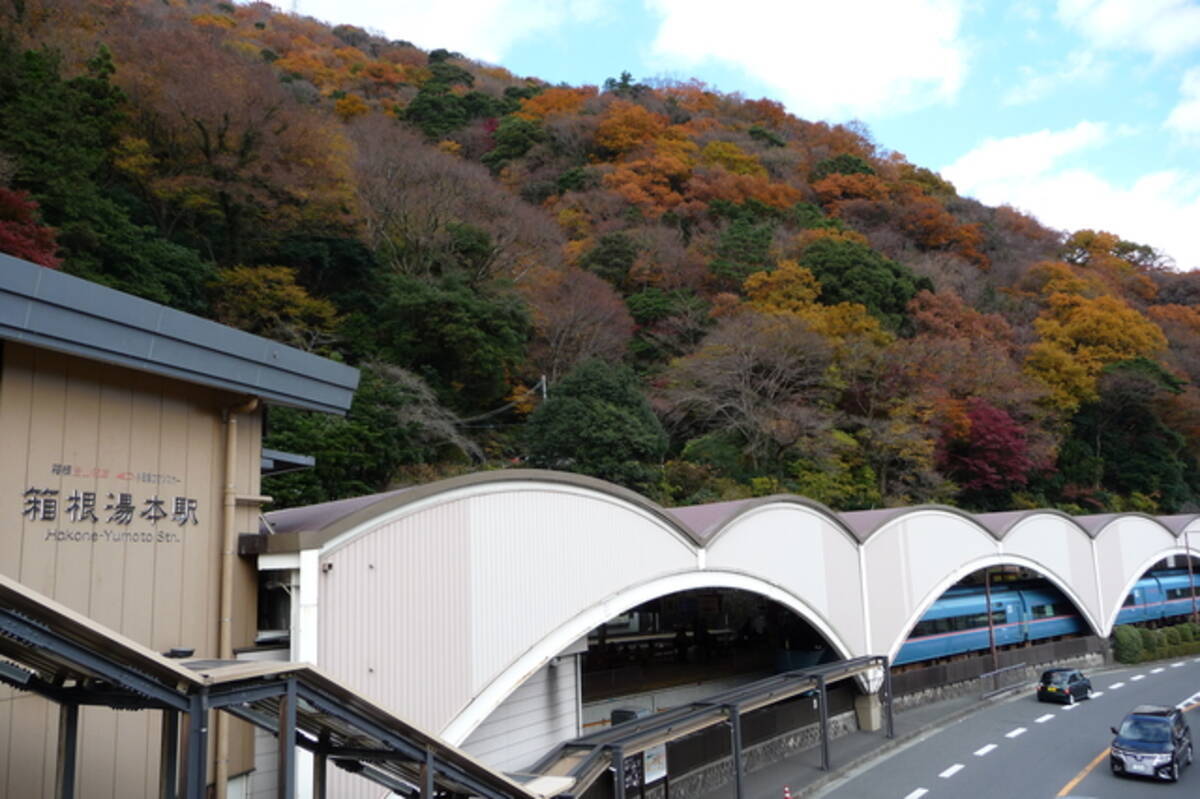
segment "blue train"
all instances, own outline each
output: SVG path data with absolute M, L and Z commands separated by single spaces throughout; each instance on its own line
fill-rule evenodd
M 989 648 L 988 621 L 984 587 L 980 586 L 951 588 L 924 614 L 900 649 L 893 664 L 900 665 Z M 992 585 L 992 617 L 996 646 L 1004 646 L 1059 636 L 1088 633 L 1087 626 L 1070 601 L 1051 585 L 1009 584 Z M 1127 624 L 1187 615 L 1193 610 L 1187 570 L 1170 570 L 1151 573 L 1136 583 L 1117 616 L 1116 624 Z M 1196 575 L 1195 584 L 1200 586 L 1200 575 Z

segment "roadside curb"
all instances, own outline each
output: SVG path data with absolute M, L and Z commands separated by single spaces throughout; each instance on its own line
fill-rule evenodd
M 990 705 L 998 704 L 1016 699 L 1029 689 L 1024 685 L 1014 685 L 1000 694 L 977 701 L 934 721 L 897 736 L 893 739 L 882 738 L 878 746 L 821 775 L 806 785 L 792 789 L 791 796 L 795 799 L 814 797 L 832 783 L 917 740 L 946 728 Z M 1111 663 L 1088 671 L 1095 676 L 1134 667 L 1125 664 Z
M 791 790 L 791 796 L 795 799 L 814 796 L 831 783 L 916 740 L 945 728 L 977 712 L 986 706 L 1003 703 L 1019 697 L 1022 692 L 1028 689 L 1024 686 L 1014 686 L 1011 690 L 986 699 L 982 699 L 923 726 L 903 734 L 899 734 L 893 739 L 882 738 L 879 746 L 818 777 L 807 785 Z

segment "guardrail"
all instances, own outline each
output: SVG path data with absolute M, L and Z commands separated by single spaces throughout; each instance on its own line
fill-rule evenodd
M 1017 664 L 992 671 L 980 675 L 981 687 L 986 687 L 990 679 L 992 689 L 983 691 L 981 698 L 989 698 L 1000 694 L 1011 689 L 1016 685 L 1025 681 L 1026 662 Z

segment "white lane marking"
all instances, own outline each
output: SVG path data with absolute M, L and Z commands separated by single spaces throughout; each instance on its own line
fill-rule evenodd
M 1123 682 L 1119 682 L 1109 686 L 1109 690 L 1115 690 L 1121 688 L 1126 684 Z
M 1150 673 L 1153 674 L 1157 674 L 1162 672 L 1165 671 L 1165 667 L 1157 667 L 1159 668 L 1152 669 Z
M 986 755 L 997 748 L 997 744 L 988 744 L 983 747 L 975 751 L 974 756 L 981 757 Z
M 1091 698 L 1098 698 L 1103 696 L 1105 692 L 1101 691 L 1093 691 L 1091 694 Z
M 1193 662 L 1198 663 L 1200 663 L 1200 658 L 1195 658 Z
M 1130 677 L 1131 681 L 1137 681 L 1141 680 L 1145 678 L 1145 675 L 1141 674 L 1140 674 Z
M 928 790 L 924 788 L 918 788 L 910 793 L 903 798 L 906 799 L 919 799 L 927 794 Z
M 940 778 L 949 779 L 965 767 L 961 764 L 956 764 L 946 769 L 938 775 Z
M 1021 735 L 1027 731 L 1025 727 L 1019 727 L 1005 734 L 1005 737 L 1012 739 L 1017 737 Z
M 1079 707 L 1081 705 L 1067 705 L 1062 708 L 1063 711 L 1071 711 Z
M 1056 714 L 1048 713 L 1036 719 L 1035 718 L 1035 723 L 1041 724 L 1046 722 L 1054 718 Z
M 1181 661 L 1171 664 L 1171 668 L 1177 668 L 1182 667 L 1186 664 L 1185 663 Z

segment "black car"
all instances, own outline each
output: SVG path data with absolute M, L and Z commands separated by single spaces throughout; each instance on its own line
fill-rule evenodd
M 1056 668 L 1043 672 L 1037 690 L 1037 700 L 1042 701 L 1055 701 L 1073 705 L 1077 700 L 1090 698 L 1092 691 L 1091 681 L 1077 669 L 1065 668 Z
M 1115 737 L 1111 747 L 1110 764 L 1114 774 L 1138 775 L 1173 781 L 1178 780 L 1182 767 L 1192 763 L 1193 747 L 1189 726 L 1179 708 L 1153 705 L 1140 705 L 1127 715 L 1119 729 L 1111 728 Z

